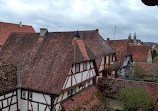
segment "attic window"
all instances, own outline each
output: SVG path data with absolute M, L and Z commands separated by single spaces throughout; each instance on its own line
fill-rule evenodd
M 33 93 L 31 92 L 29 92 L 29 99 L 33 100 L 32 99 L 33 97 Z
M 87 84 L 88 87 L 90 85 L 90 81 L 88 81 Z
M 26 91 L 22 91 L 22 98 L 25 99 L 26 99 Z
M 70 89 L 67 93 L 67 97 L 71 96 L 71 91 Z
M 75 73 L 81 72 L 80 71 L 80 64 L 76 64 L 75 67 Z
M 84 88 L 86 88 L 86 83 L 85 83 L 81 86 Z
M 83 65 L 83 70 L 86 71 L 87 69 L 87 62 L 84 62 Z

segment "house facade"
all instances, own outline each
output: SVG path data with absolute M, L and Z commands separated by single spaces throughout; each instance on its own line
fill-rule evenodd
M 109 44 L 116 52 L 116 56 L 119 61 L 120 61 L 121 65 L 119 71 L 118 70 L 119 77 L 123 77 L 124 78 L 129 76 L 132 70 L 133 65 L 132 54 L 129 44 L 129 41 L 127 40 L 108 40 L 110 39 L 107 40 Z
M 79 34 L 81 38 L 82 38 L 85 43 L 93 53 L 96 57 L 96 63 L 99 74 L 100 77 L 111 78 L 116 78 L 118 77 L 118 73 L 117 73 L 119 69 L 120 65 L 120 62 L 117 60 L 115 51 L 109 46 L 109 45 L 102 37 L 99 33 L 99 31 L 97 28 L 96 30 L 84 31 L 79 31 Z
M 96 57 L 96 63 L 97 69 L 99 73 L 99 76 L 102 77 L 112 78 L 116 78 L 118 77 L 118 73 L 117 73 L 119 69 L 120 65 L 120 62 L 118 61 L 117 60 L 115 51 L 112 49 L 102 37 L 99 33 L 99 31 L 97 28 L 96 30 L 82 31 L 77 31 L 78 33 L 76 34 L 76 31 L 67 32 L 61 32 L 59 33 L 63 33 L 67 35 L 71 35 L 71 36 L 75 34 L 77 35 L 75 36 L 82 39 L 86 45 L 93 53 Z
M 71 98 L 90 87 L 92 87 L 96 82 L 96 76 L 98 75 L 97 70 L 97 66 L 95 60 L 95 56 L 84 42 L 79 36 L 78 32 L 69 34 L 65 33 L 55 32 L 50 33 L 45 29 L 41 29 L 41 33 L 12 33 L 4 45 L 0 53 L 0 64 L 3 65 L 8 64 L 12 64 L 17 69 L 14 73 L 14 78 L 9 81 L 4 81 L 2 85 L 5 84 L 8 86 L 1 91 L 0 96 L 0 109 L 3 111 L 18 111 L 16 110 L 23 111 L 59 111 L 64 110 L 62 105 L 64 104 L 64 100 Z M 5 80 L 8 73 L 3 69 L 0 73 L 4 74 L 6 75 L 2 76 Z M 12 88 L 9 84 L 13 84 Z
M 133 60 L 133 62 L 140 63 L 150 63 L 151 65 L 152 61 L 152 51 L 151 46 L 143 45 L 139 45 L 135 46 L 130 46 L 131 48 Z
M 11 32 L 30 32 L 34 33 L 35 32 L 32 26 L 24 25 L 23 26 L 21 21 L 19 24 L 15 24 L 11 23 L 0 22 L 0 48 L 1 48 L 7 39 Z

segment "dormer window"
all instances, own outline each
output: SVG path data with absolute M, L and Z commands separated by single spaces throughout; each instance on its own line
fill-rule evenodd
M 80 71 L 80 64 L 76 64 L 75 67 L 75 73 L 81 72 Z
M 86 71 L 87 69 L 87 62 L 84 62 L 83 65 L 83 70 Z

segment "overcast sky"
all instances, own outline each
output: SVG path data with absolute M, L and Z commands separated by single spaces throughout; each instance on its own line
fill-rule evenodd
M 100 34 L 106 39 L 107 38 L 114 39 L 114 28 L 116 24 L 116 35 L 115 39 L 126 39 L 131 32 L 132 37 L 136 31 L 137 37 L 143 41 L 147 41 L 158 42 L 158 7 L 150 7 L 146 6 L 139 0 L 0 0 L 0 21 L 4 22 L 15 23 L 19 23 L 20 21 L 24 24 L 28 25 L 32 25 L 36 32 L 39 32 L 39 28 L 48 28 L 49 32 L 54 31 L 65 31 L 88 30 L 92 30 L 99 29 Z

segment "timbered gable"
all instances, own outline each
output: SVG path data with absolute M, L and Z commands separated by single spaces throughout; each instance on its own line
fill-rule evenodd
M 106 56 L 102 57 L 99 69 L 99 74 L 101 77 L 112 78 L 116 78 L 117 76 L 117 72 L 120 67 L 120 62 L 117 62 L 116 55 L 114 54 L 110 54 L 108 55 L 104 55 Z
M 94 64 L 94 61 L 86 61 L 84 62 L 73 64 L 70 70 L 70 72 L 67 77 L 63 86 L 62 90 L 63 90 L 59 97 L 56 98 L 54 102 L 55 106 L 55 109 L 60 111 L 62 109 L 61 102 L 66 99 L 73 95 L 74 95 L 79 91 L 80 91 L 85 88 L 90 86 L 91 85 L 95 83 L 96 75 Z M 77 68 L 80 67 L 79 70 L 80 68 L 80 70 L 76 72 L 76 68 Z M 76 64 L 78 65 L 80 65 L 76 67 Z M 83 65 L 88 65 L 86 66 Z
M 71 87 L 82 83 L 83 82 L 88 80 L 96 76 L 95 70 L 94 68 L 93 61 L 87 61 L 86 64 L 87 62 L 86 66 L 87 64 L 87 69 L 85 70 L 83 70 L 84 65 L 82 65 L 86 62 L 81 63 L 77 63 L 77 65 L 79 65 L 80 69 L 77 73 L 75 70 L 76 70 L 76 64 L 74 64 L 70 70 L 70 72 L 67 77 L 64 85 L 62 89 L 64 90 Z

